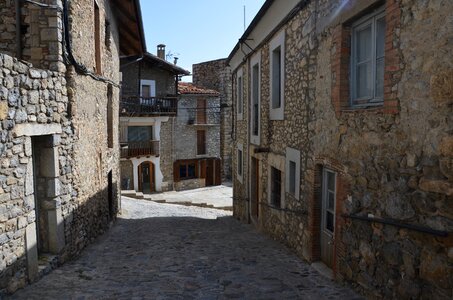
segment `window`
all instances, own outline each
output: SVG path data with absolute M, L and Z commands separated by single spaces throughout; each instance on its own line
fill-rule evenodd
M 129 126 L 128 129 L 128 142 L 148 142 L 152 140 L 152 130 L 153 130 L 152 126 Z
M 111 28 L 110 21 L 107 19 L 105 19 L 105 46 L 107 50 L 107 51 L 111 51 Z
M 206 154 L 206 131 L 204 130 L 197 130 L 197 155 L 202 155 Z
M 288 188 L 289 193 L 294 194 L 295 194 L 296 188 L 296 163 L 293 161 L 289 161 L 289 190 Z
M 284 46 L 284 37 L 285 39 L 284 31 L 283 31 L 275 37 L 270 43 L 270 87 L 271 91 L 270 108 L 270 120 L 284 120 L 284 59 L 285 55 Z
M 100 10 L 95 0 L 94 2 L 94 27 L 95 57 L 95 73 L 99 75 L 102 74 L 101 50 L 101 40 L 100 27 L 101 29 L 100 22 Z
M 261 57 L 258 53 L 251 61 L 251 95 L 251 143 L 259 145 L 260 141 L 260 61 Z
M 243 180 L 243 148 L 242 144 L 238 144 L 237 147 L 237 164 L 236 168 L 237 172 L 237 177 L 238 179 L 242 184 Z
M 322 194 L 322 227 L 324 231 L 333 234 L 335 226 L 335 212 L 336 190 L 336 175 L 334 172 L 327 169 L 323 169 Z
M 155 80 L 141 80 L 140 90 L 140 94 L 142 98 L 149 98 L 156 97 L 156 84 Z
M 281 191 L 282 193 L 281 184 L 281 171 L 274 167 L 271 167 L 271 205 L 276 207 L 279 208 L 281 207 Z
M 198 161 L 194 160 L 183 160 L 181 161 L 176 161 L 174 164 L 174 179 L 176 182 L 180 180 L 186 180 L 191 179 L 198 178 Z
M 384 11 L 381 9 L 371 14 L 366 16 L 357 22 L 353 24 L 351 34 L 352 39 L 351 56 L 351 97 L 353 106 L 363 106 L 382 105 L 384 92 L 384 63 L 385 41 L 385 34 L 386 28 Z
M 286 180 L 286 190 L 297 199 L 299 198 L 300 178 L 300 151 L 290 148 L 286 148 L 286 175 L 287 173 Z
M 243 118 L 243 76 L 242 69 L 240 69 L 237 73 L 237 89 L 236 93 L 237 97 L 237 110 L 238 120 L 242 120 Z

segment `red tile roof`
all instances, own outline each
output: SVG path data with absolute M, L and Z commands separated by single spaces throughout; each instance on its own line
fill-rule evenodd
M 202 95 L 211 95 L 216 96 L 220 95 L 220 93 L 214 90 L 201 88 L 193 85 L 192 83 L 183 82 L 179 82 L 178 85 L 178 90 L 179 94 L 183 94 Z

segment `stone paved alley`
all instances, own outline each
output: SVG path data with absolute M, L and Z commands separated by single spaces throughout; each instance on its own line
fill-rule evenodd
M 46 276 L 38 282 L 13 295 L 13 299 L 228 299 L 359 299 L 359 296 L 349 289 L 336 284 L 321 276 L 311 267 L 289 252 L 286 248 L 257 232 L 249 226 L 240 223 L 231 217 L 231 212 L 205 208 L 156 203 L 123 197 L 123 214 L 112 229 L 87 248 L 77 260 L 67 263 Z

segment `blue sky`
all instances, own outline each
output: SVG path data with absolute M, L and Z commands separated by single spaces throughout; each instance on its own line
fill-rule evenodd
M 152 0 L 140 0 L 142 12 L 147 48 L 148 52 L 156 54 L 156 45 L 162 43 L 166 45 L 166 53 L 179 57 L 178 65 L 192 72 L 192 64 L 227 57 L 244 31 L 244 4 L 246 8 L 246 27 L 250 23 L 263 4 L 265 0 L 176 0 L 172 1 Z M 191 81 L 190 76 L 183 81 Z M 172 58 L 168 60 L 173 62 Z

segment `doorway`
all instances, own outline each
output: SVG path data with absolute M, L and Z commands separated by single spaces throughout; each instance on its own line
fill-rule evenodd
M 144 162 L 138 166 L 139 170 L 138 168 L 139 180 L 139 191 L 145 194 L 147 194 L 155 192 L 155 187 L 154 168 L 154 164 L 151 162 Z
M 335 220 L 336 191 L 336 173 L 323 167 L 322 176 L 321 207 L 321 215 L 320 246 L 321 250 L 320 253 L 322 262 L 328 267 L 332 269 L 333 265 L 334 249 Z
M 253 219 L 257 220 L 259 216 L 259 164 L 259 160 L 255 158 L 252 157 L 251 162 L 251 204 L 250 202 L 251 208 L 251 215 Z

